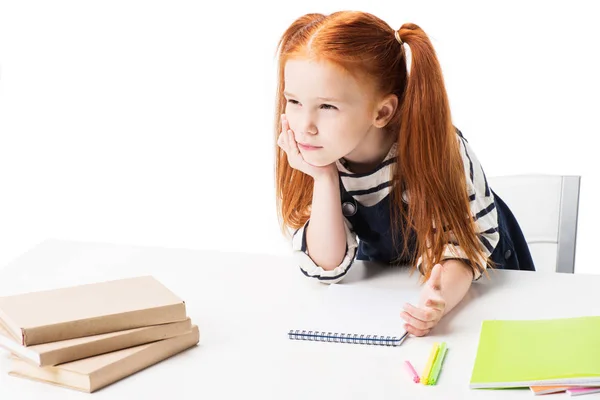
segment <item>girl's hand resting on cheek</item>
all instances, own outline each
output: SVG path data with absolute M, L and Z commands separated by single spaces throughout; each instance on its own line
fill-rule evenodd
M 278 146 L 286 153 L 289 165 L 294 169 L 298 170 L 316 179 L 328 174 L 337 173 L 337 169 L 334 163 L 332 163 L 326 166 L 315 166 L 306 162 L 300 152 L 293 132 L 290 128 L 285 114 L 282 114 L 281 119 L 282 129 L 277 142 Z
M 430 331 L 440 320 L 444 314 L 446 304 L 441 292 L 442 265 L 436 264 L 431 273 L 430 277 L 423 287 L 420 294 L 419 306 L 417 307 L 407 303 L 404 307 L 404 311 L 401 314 L 401 318 L 406 322 L 405 329 L 411 334 L 415 336 L 422 336 L 427 335 Z

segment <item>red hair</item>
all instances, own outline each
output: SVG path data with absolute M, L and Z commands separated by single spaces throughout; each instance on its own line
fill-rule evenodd
M 475 222 L 471 216 L 464 169 L 441 69 L 433 47 L 428 37 L 420 27 L 411 23 L 404 24 L 398 32 L 401 39 L 411 50 L 411 74 L 407 72 L 405 52 L 402 45 L 395 38 L 395 30 L 382 20 L 369 13 L 353 11 L 343 11 L 328 15 L 306 14 L 293 22 L 279 40 L 278 81 L 275 110 L 276 188 L 278 215 L 282 230 L 299 228 L 310 218 L 313 184 L 313 178 L 290 167 L 285 152 L 277 146 L 276 141 L 281 130 L 280 115 L 285 112 L 284 83 L 284 66 L 291 58 L 323 61 L 373 85 L 379 95 L 396 94 L 400 104 L 386 129 L 398 137 L 398 155 L 396 165 L 393 169 L 391 197 L 392 232 L 396 232 L 401 224 L 404 238 L 414 233 L 417 240 L 417 254 L 408 254 L 414 268 L 418 256 L 423 256 L 422 271 L 426 278 L 430 275 L 432 267 L 441 260 L 445 245 L 449 242 L 457 243 L 467 255 L 473 268 L 483 267 L 481 260 L 487 259 L 478 239 Z M 403 193 L 406 189 L 409 199 L 406 209 L 402 206 Z M 408 250 L 406 239 L 400 255 L 406 255 Z

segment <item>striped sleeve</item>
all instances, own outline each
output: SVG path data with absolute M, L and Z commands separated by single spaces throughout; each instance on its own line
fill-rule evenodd
M 493 195 L 488 184 L 484 171 L 475 154 L 461 132 L 457 128 L 457 135 L 465 173 L 470 205 L 471 216 L 476 223 L 477 235 L 485 256 L 477 260 L 469 260 L 464 251 L 460 246 L 452 232 L 449 232 L 449 239 L 443 250 L 442 260 L 453 258 L 464 259 L 469 265 L 473 266 L 474 280 L 480 279 L 482 273 L 487 266 L 487 260 L 491 255 L 498 243 L 500 238 L 498 230 L 498 217 Z M 422 255 L 417 262 L 419 270 L 422 262 Z
M 339 282 L 346 274 L 354 261 L 357 249 L 357 244 L 356 235 L 353 231 L 350 222 L 344 217 L 344 224 L 346 235 L 346 253 L 341 264 L 332 270 L 326 270 L 316 264 L 309 255 L 306 243 L 306 229 L 310 221 L 309 220 L 300 228 L 294 233 L 292 240 L 292 250 L 294 255 L 298 262 L 301 272 L 306 276 L 310 278 L 314 278 L 324 283 L 331 284 Z

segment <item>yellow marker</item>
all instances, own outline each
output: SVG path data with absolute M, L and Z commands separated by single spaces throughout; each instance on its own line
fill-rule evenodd
M 436 358 L 437 354 L 439 350 L 439 343 L 435 342 L 437 343 L 434 343 L 425 367 L 421 376 L 421 383 L 427 385 L 433 364 Z

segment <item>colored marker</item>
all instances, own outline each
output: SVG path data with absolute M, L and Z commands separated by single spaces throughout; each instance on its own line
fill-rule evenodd
M 421 383 L 427 385 L 428 383 L 429 376 L 431 372 L 431 370 L 439 349 L 439 345 L 436 341 L 433 346 L 426 364 L 426 366 L 422 374 L 421 379 Z
M 571 388 L 566 391 L 570 396 L 582 395 L 596 393 L 600 392 L 600 387 L 578 387 L 574 388 Z
M 443 361 L 447 351 L 447 346 L 445 342 L 442 342 L 439 349 L 438 354 L 434 363 L 432 369 L 428 382 L 428 384 L 432 385 L 436 385 L 441 369 Z
M 416 371 L 410 362 L 411 361 L 406 360 L 404 363 L 407 370 L 411 377 L 415 383 L 419 383 L 420 381 L 420 379 Z

